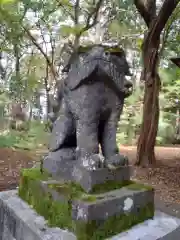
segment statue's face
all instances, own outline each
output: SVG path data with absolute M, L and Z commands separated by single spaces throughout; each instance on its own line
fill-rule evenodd
M 80 54 L 80 58 L 85 61 L 83 62 L 86 63 L 93 61 L 97 61 L 97 65 L 104 70 L 109 72 L 111 69 L 108 68 L 112 68 L 118 72 L 123 74 L 126 76 L 131 76 L 128 63 L 126 58 L 125 53 L 122 49 L 117 49 L 109 48 L 101 46 L 97 46 L 93 48 L 86 53 L 85 52 L 86 57 L 84 59 L 84 53 Z
M 99 69 L 100 75 L 103 74 L 106 79 L 105 75 L 106 76 L 113 82 L 117 84 L 116 85 L 119 89 L 120 90 L 125 88 L 129 88 L 130 83 L 129 81 L 127 85 L 127 79 L 126 81 L 125 76 L 131 76 L 128 63 L 126 58 L 125 53 L 122 49 L 109 49 L 105 47 L 101 46 L 98 46 L 93 48 L 88 52 L 86 57 L 84 57 L 82 53 L 82 56 L 79 57 L 83 59 L 82 60 L 83 64 L 87 64 L 92 65 L 92 62 L 96 64 L 96 68 L 94 69 Z M 131 86 L 132 88 L 132 83 Z
M 125 84 L 125 76 L 131 76 L 128 63 L 126 59 L 125 52 L 121 49 L 117 47 L 109 47 L 101 45 L 96 45 L 98 46 L 93 46 L 89 48 L 81 48 L 77 54 L 73 56 L 66 67 L 64 71 L 68 72 L 68 76 L 67 81 L 69 88 L 72 90 L 79 86 L 80 83 L 94 74 L 98 77 L 95 79 L 101 79 L 112 86 L 113 86 L 120 92 L 124 91 Z
M 80 62 L 82 58 L 82 63 L 89 63 L 92 61 L 99 61 L 99 63 L 108 62 L 114 65 L 118 68 L 118 70 L 123 72 L 126 76 L 131 76 L 131 74 L 129 70 L 129 66 L 126 58 L 124 50 L 119 48 L 110 48 L 100 45 L 98 45 L 91 48 L 81 47 L 78 52 L 78 55 L 80 60 Z M 73 64 L 75 59 L 77 58 L 77 54 L 75 58 L 71 58 L 69 63 L 64 67 L 63 72 L 69 72 L 70 67 L 71 69 L 71 64 Z

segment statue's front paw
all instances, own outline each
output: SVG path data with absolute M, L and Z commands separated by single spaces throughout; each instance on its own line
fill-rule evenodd
M 106 160 L 106 166 L 109 168 L 116 168 L 120 166 L 127 166 L 129 162 L 128 163 L 128 159 L 127 157 L 120 154 L 117 154 L 111 157 Z
M 81 161 L 81 165 L 86 168 L 94 170 L 100 168 L 104 167 L 104 161 L 103 157 L 99 154 L 93 154 L 93 155 L 86 157 L 82 158 Z

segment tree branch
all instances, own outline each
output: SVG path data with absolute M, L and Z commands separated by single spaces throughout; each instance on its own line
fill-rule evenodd
M 50 42 L 49 42 L 51 46 L 51 63 L 54 65 L 55 48 L 56 45 L 55 40 L 53 37 L 52 31 L 51 30 L 49 26 L 46 22 L 43 16 L 41 19 L 41 20 L 45 25 L 49 32 L 50 38 Z M 44 40 L 44 41 L 46 45 L 46 42 L 43 36 L 42 36 Z M 47 46 L 46 48 L 46 55 L 47 53 Z M 39 23 L 39 29 L 40 27 L 40 21 Z M 41 32 L 42 34 L 42 31 Z
M 161 48 L 159 52 L 160 58 L 162 54 L 164 49 L 165 48 L 169 33 L 170 32 L 174 21 L 176 20 L 179 13 L 179 8 L 176 12 L 175 10 L 173 15 L 172 13 L 172 15 L 168 21 L 164 30 L 162 40 Z
M 153 18 L 156 16 L 156 0 L 134 0 L 134 3 L 138 11 L 143 18 L 147 26 L 149 27 Z
M 51 71 L 55 80 L 57 81 L 58 74 L 57 73 L 53 65 L 48 56 L 44 51 L 43 49 L 38 43 L 35 38 L 31 33 L 30 30 L 23 26 L 22 27 L 25 31 L 32 42 L 37 48 L 39 50 L 46 60 L 47 64 L 48 64 Z
M 2 52 L 0 52 L 0 74 L 3 80 L 4 78 L 5 80 L 6 72 L 6 71 L 2 64 L 3 56 L 2 57 Z
M 80 0 L 76 0 L 74 8 L 74 21 L 75 25 L 78 25 L 79 21 L 79 16 L 80 4 Z
M 166 0 L 163 4 L 163 5 L 159 13 L 153 26 L 152 27 L 151 33 L 149 39 L 150 42 L 153 39 L 151 38 L 155 39 L 159 38 L 159 37 L 165 26 L 169 18 L 172 14 L 174 10 L 180 1 L 180 0 Z
M 65 7 L 63 3 L 59 2 L 58 1 L 57 7 L 61 7 L 65 13 L 69 16 L 70 16 L 71 20 L 75 21 L 74 20 L 74 16 L 73 13 L 72 13 Z M 60 0 L 60 1 L 61 1 L 62 0 Z
M 99 0 L 96 5 L 91 12 L 92 13 L 89 13 L 86 23 L 86 26 L 83 28 L 82 29 L 81 34 L 86 31 L 88 30 L 97 24 L 97 20 L 99 12 L 100 9 L 104 0 Z M 91 20 L 92 18 L 92 22 L 90 22 Z M 95 0 L 94 3 L 95 5 Z

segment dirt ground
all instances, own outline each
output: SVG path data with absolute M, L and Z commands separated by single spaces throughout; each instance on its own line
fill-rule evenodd
M 18 185 L 20 170 L 23 168 L 28 168 L 32 167 L 35 161 L 35 156 L 31 153 L 27 151 L 17 150 L 16 148 L 16 150 L 9 148 L 0 148 L 0 191 L 6 190 L 13 189 Z
M 156 147 L 156 153 L 157 163 L 155 167 L 151 168 L 147 168 L 133 167 L 133 179 L 145 183 L 150 184 L 155 187 L 155 194 L 166 202 L 169 203 L 173 202 L 180 203 L 180 147 Z M 20 169 L 32 167 L 37 158 L 41 153 L 37 152 L 36 154 L 26 151 L 23 151 L 5 148 L 0 148 L 0 191 L 11 189 L 13 189 L 18 185 Z M 136 147 L 124 146 L 120 146 L 120 152 L 123 154 L 128 156 L 131 164 L 133 165 L 136 157 Z
M 176 147 L 156 147 L 155 150 L 156 158 L 157 162 L 155 167 L 151 168 L 147 168 L 135 167 L 133 165 L 133 174 L 132 178 L 143 183 L 151 184 L 155 189 L 155 195 L 164 201 L 164 202 L 169 203 L 175 202 L 176 203 L 180 203 L 180 146 Z M 120 146 L 120 152 L 123 154 L 128 156 L 131 164 L 133 164 L 136 158 L 136 147 Z

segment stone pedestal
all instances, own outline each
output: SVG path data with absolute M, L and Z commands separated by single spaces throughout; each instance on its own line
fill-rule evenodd
M 138 183 L 132 182 L 130 179 L 130 167 L 128 166 L 120 167 L 112 170 L 105 168 L 94 170 L 90 170 L 76 166 L 74 161 L 74 167 L 78 171 L 67 174 L 69 172 L 64 170 L 64 177 L 61 175 L 55 179 L 55 175 L 50 175 L 46 172 L 41 173 L 39 168 L 23 170 L 19 190 L 19 196 L 36 210 L 38 214 L 44 216 L 50 226 L 58 227 L 61 229 L 67 229 L 75 235 L 78 240 L 103 240 L 124 231 L 141 222 L 154 217 L 154 192 L 152 188 Z
M 55 227 L 49 227 L 46 220 L 41 216 L 25 202 L 19 197 L 17 191 L 11 190 L 12 191 L 0 192 L 0 240 L 77 240 L 77 237 L 72 233 L 67 230 L 65 230 Z M 171 216 L 163 213 L 159 211 L 155 211 L 154 218 L 143 222 L 134 226 L 126 231 L 108 238 L 110 240 L 153 240 L 179 240 L 180 232 L 180 219 Z M 119 225 L 121 222 L 119 219 Z
M 112 170 L 107 168 L 99 168 L 95 170 L 93 170 L 80 166 L 76 160 L 71 160 L 67 157 L 67 153 L 69 150 L 67 152 L 65 151 L 63 157 L 62 154 L 62 150 L 61 153 L 61 158 L 59 153 L 57 152 L 50 152 L 48 156 L 44 159 L 43 164 L 43 168 L 49 173 L 50 173 L 53 178 L 53 179 L 71 181 L 75 182 L 81 185 L 83 189 L 87 192 L 90 192 L 93 188 L 94 186 L 98 184 L 102 184 L 107 181 L 115 181 L 122 182 L 129 181 L 130 179 L 131 170 L 130 166 L 120 167 Z
M 44 160 L 43 165 L 43 169 L 38 168 L 26 169 L 22 170 L 18 194 L 11 192 L 2 194 L 1 201 L 1 225 L 2 231 L 0 240 L 6 240 L 4 236 L 8 236 L 7 240 L 27 240 L 32 240 L 49 239 L 48 236 L 53 240 L 57 239 L 98 240 L 110 239 L 119 234 L 124 234 L 121 239 L 125 240 L 124 236 L 131 236 L 126 231 L 148 220 L 150 221 L 154 216 L 154 191 L 152 187 L 137 183 L 130 180 L 131 166 L 127 165 L 112 169 L 106 168 L 91 169 L 80 166 L 76 160 L 68 161 L 64 161 L 63 158 L 59 159 L 53 153 L 53 157 L 49 155 Z M 34 210 L 40 215 L 36 219 L 41 219 L 39 223 L 36 221 L 36 226 L 28 221 L 24 221 L 30 212 L 34 216 Z M 22 205 L 20 212 L 14 213 L 14 207 L 19 207 Z M 29 206 L 33 207 L 32 211 Z M 15 204 L 13 207 L 12 202 Z M 32 217 L 30 221 L 33 221 Z

